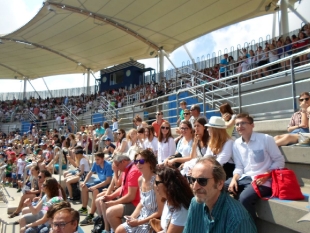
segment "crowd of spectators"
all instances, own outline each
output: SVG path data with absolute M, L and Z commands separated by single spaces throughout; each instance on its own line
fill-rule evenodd
M 45 133 L 36 130 L 33 124 L 28 133 L 21 135 L 16 131 L 7 135 L 0 133 L 1 166 L 4 185 L 16 187 L 22 194 L 18 208 L 8 217 L 13 218 L 18 216 L 21 232 L 42 232 L 55 226 L 47 222 L 54 216 L 48 213 L 59 205 L 63 208 L 74 205 L 76 190 L 80 189 L 82 206 L 76 214 L 86 216 L 82 221 L 78 221 L 81 226 L 94 224 L 104 232 L 125 232 L 139 229 L 139 232 L 149 232 L 150 220 L 161 217 L 160 227 L 168 232 L 189 232 L 204 221 L 212 221 L 210 213 L 218 214 L 221 224 L 216 223 L 216 228 L 220 229 L 225 224 L 232 229 L 236 228 L 240 232 L 256 232 L 255 222 L 256 216 L 255 203 L 258 197 L 250 183 L 256 182 L 263 196 L 271 195 L 270 177 L 255 179 L 258 174 L 270 173 L 273 169 L 284 167 L 284 158 L 277 145 L 279 137 L 273 138 L 269 135 L 253 132 L 254 122 L 253 118 L 247 114 L 234 114 L 229 104 L 222 104 L 219 109 L 222 117 L 212 117 L 208 120 L 201 112 L 199 105 L 188 106 L 184 100 L 180 104 L 180 113 L 176 138 L 172 134 L 171 124 L 165 120 L 161 111 L 156 112 L 156 119 L 150 125 L 137 115 L 133 121 L 135 127 L 126 132 L 118 126 L 120 121 L 114 118 L 112 129 L 108 123 L 81 126 L 77 133 L 60 132 L 56 129 L 49 130 Z M 309 93 L 300 93 L 299 101 L 301 110 L 292 117 L 289 128 L 294 138 L 301 132 L 309 132 Z M 210 212 L 217 202 L 222 203 L 225 213 L 237 212 L 239 217 L 234 224 L 230 222 L 229 214 Z M 68 192 L 65 194 L 55 179 L 50 175 L 61 170 L 66 170 L 63 174 Z M 197 203 L 205 203 L 207 212 L 200 213 Z M 89 192 L 93 195 L 90 212 L 87 208 Z M 94 156 L 93 165 L 87 155 L 93 152 Z M 234 208 L 224 205 L 229 201 Z M 249 160 L 247 156 L 254 156 L 255 160 Z M 230 193 L 238 202 L 225 193 Z M 172 218 L 169 223 L 162 220 Z M 92 178 L 93 174 L 97 174 L 97 179 Z M 216 167 L 217 173 L 211 167 Z

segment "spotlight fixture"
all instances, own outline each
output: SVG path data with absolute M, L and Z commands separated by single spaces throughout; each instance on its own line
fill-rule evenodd
M 150 51 L 150 56 L 153 56 L 154 52 L 153 50 L 151 53 Z
M 48 10 L 51 11 L 56 11 L 50 6 L 52 5 L 48 5 Z
M 265 6 L 265 10 L 267 13 L 270 9 L 272 2 L 269 3 L 269 4 Z

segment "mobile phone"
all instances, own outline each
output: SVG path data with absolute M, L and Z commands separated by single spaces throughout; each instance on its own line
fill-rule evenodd
M 125 216 L 123 217 L 127 220 L 131 220 L 131 217 L 129 216 Z

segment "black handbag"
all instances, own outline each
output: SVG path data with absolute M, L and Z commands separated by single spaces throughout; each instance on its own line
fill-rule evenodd
M 174 155 L 172 155 L 167 159 L 171 160 L 171 159 L 183 157 L 181 153 L 178 153 Z M 182 163 L 176 162 L 172 165 L 176 168 L 178 168 L 182 165 L 180 164 Z

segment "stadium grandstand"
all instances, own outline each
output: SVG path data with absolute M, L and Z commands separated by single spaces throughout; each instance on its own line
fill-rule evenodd
M 124 220 L 122 215 L 116 220 L 117 211 L 105 203 L 102 188 L 108 188 L 107 195 L 113 197 L 127 198 L 123 187 L 133 162 L 129 161 L 129 171 L 121 165 L 128 158 L 136 164 L 152 163 L 146 158 L 148 148 L 161 164 L 172 165 L 183 162 L 181 172 L 186 178 L 192 175 L 185 170 L 195 158 L 213 154 L 221 164 L 218 155 L 224 150 L 223 145 L 212 148 L 212 138 L 218 128 L 226 128 L 225 133 L 230 140 L 239 140 L 243 127 L 253 126 L 254 132 L 271 135 L 273 145 L 277 145 L 285 167 L 294 171 L 304 198 L 300 200 L 283 200 L 274 197 L 267 200 L 256 200 L 254 221 L 258 232 L 304 233 L 309 232 L 310 220 L 310 156 L 310 123 L 309 119 L 310 109 L 310 22 L 293 7 L 299 1 L 287 0 L 174 1 L 170 0 L 151 3 L 140 0 L 122 1 L 76 0 L 46 0 L 38 13 L 25 25 L 12 33 L 0 36 L 0 79 L 17 79 L 23 81 L 24 92 L 0 93 L 0 172 L 1 176 L 0 193 L 0 226 L 1 232 L 41 232 L 57 227 L 49 225 L 46 210 L 51 211 L 62 203 L 66 208 L 69 203 L 80 215 L 78 232 L 89 232 L 97 227 L 97 232 L 125 232 L 116 222 Z M 274 35 L 227 49 L 223 48 L 218 54 L 213 53 L 194 60 L 190 54 L 191 60 L 178 67 L 171 61 L 168 54 L 196 38 L 221 28 L 249 19 L 274 13 L 274 8 L 281 19 L 279 36 Z M 79 88 L 52 90 L 27 92 L 27 84 L 31 85 L 32 80 L 54 75 L 79 73 L 87 74 L 87 86 Z M 49 173 L 67 193 L 50 197 L 51 191 L 44 192 L 42 187 L 52 186 Z M 300 28 L 290 31 L 288 24 L 288 11 L 297 16 L 302 23 Z M 136 60 L 158 57 L 159 71 L 147 67 Z M 255 123 L 237 121 L 240 113 L 249 113 Z M 165 130 L 169 130 L 174 146 L 164 146 Z M 236 146 L 233 152 L 233 142 L 228 150 L 231 161 L 236 157 Z M 170 61 L 174 68 L 164 71 L 164 57 Z M 209 131 L 205 130 L 200 138 L 199 124 L 206 128 L 201 122 L 208 123 Z M 148 221 L 140 225 L 142 232 L 149 232 Z M 122 186 L 117 197 L 111 194 L 113 189 Z M 131 219 L 127 219 L 126 232 L 136 232 L 129 229 Z M 95 86 L 89 86 L 92 75 L 96 80 Z M 137 165 L 137 170 L 144 175 L 144 170 Z M 94 73 L 100 71 L 100 78 L 96 79 Z M 67 229 L 67 225 L 58 225 L 59 229 Z M 164 213 L 158 212 L 158 219 Z M 228 170 L 223 166 L 228 178 Z M 206 229 L 200 232 L 210 232 Z

